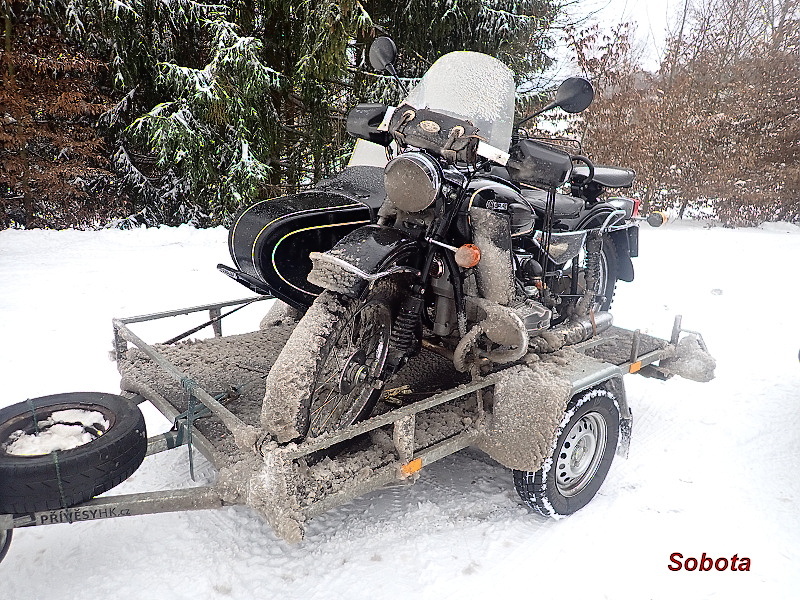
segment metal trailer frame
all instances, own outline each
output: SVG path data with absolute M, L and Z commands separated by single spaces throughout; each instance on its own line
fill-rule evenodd
M 129 328 L 131 324 L 208 311 L 211 320 L 191 332 L 212 326 L 216 337 L 221 337 L 222 308 L 240 307 L 272 297 L 262 296 L 113 320 L 115 353 L 117 357 L 124 355 L 130 342 L 145 354 L 224 424 L 242 452 L 258 459 L 278 485 L 286 484 L 280 479 L 285 467 L 296 460 L 382 427 L 392 425 L 392 438 L 399 460 L 377 468 L 370 476 L 352 483 L 300 509 L 303 522 L 362 495 L 396 482 L 412 483 L 423 467 L 476 443 L 482 432 L 470 426 L 452 436 L 420 451 L 415 451 L 414 438 L 415 419 L 419 413 L 475 393 L 479 412 L 483 412 L 482 392 L 497 382 L 497 372 L 394 410 L 368 419 L 331 434 L 299 443 L 280 446 L 269 444 L 267 433 L 245 423 Z M 302 538 L 302 526 L 287 518 L 280 507 L 253 506 L 252 498 L 233 495 L 216 483 L 198 487 L 98 497 L 71 507 L 23 514 L 0 514 L 0 531 L 26 527 L 168 512 L 211 509 L 231 505 L 249 505 L 261 512 L 284 538 L 294 542 Z M 623 374 L 632 373 L 665 379 L 671 374 L 653 363 L 673 356 L 681 333 L 699 333 L 681 329 L 681 317 L 677 316 L 670 341 L 663 348 L 639 354 L 640 331 L 632 332 L 631 351 L 627 361 L 619 365 L 589 358 L 574 367 L 569 375 L 573 384 L 573 394 L 611 381 L 619 394 L 622 429 L 617 453 L 626 455 L 630 432 L 631 414 L 624 397 Z M 168 419 L 177 423 L 172 431 L 148 438 L 147 456 L 188 444 L 197 449 L 218 469 L 221 463 L 213 444 L 180 415 L 172 405 L 157 396 L 147 398 L 127 392 L 127 396 L 140 403 L 148 399 Z M 608 339 L 596 337 L 570 347 L 580 352 Z

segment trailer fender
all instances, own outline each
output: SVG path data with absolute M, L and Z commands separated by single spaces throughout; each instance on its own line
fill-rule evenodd
M 521 365 L 506 369 L 497 374 L 497 381 L 495 385 L 493 410 L 478 446 L 495 460 L 508 468 L 523 471 L 538 471 L 552 452 L 553 438 L 563 418 L 573 390 L 572 381 L 561 372 L 555 363 L 540 362 L 531 366 Z
M 628 403 L 622 375 L 609 378 L 601 386 L 614 395 L 616 401 L 619 409 L 620 417 L 620 427 L 619 436 L 616 454 L 624 458 L 628 459 L 631 438 L 633 421 L 632 412 Z
M 620 413 L 620 427 L 617 454 L 627 457 L 632 428 L 632 414 L 628 404 L 621 374 L 595 381 L 588 385 L 579 385 L 554 361 L 511 367 L 496 374 L 493 410 L 483 430 L 482 437 L 478 446 L 498 462 L 511 469 L 522 471 L 538 471 L 551 453 L 554 436 L 563 419 L 570 400 L 578 394 L 593 388 L 604 388 L 613 395 Z

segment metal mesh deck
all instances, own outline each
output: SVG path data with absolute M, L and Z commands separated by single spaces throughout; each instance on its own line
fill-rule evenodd
M 596 338 L 578 345 L 578 349 L 586 355 L 599 360 L 617 365 L 621 365 L 631 360 L 634 332 L 617 327 L 611 327 Z M 644 334 L 640 334 L 638 355 L 641 356 L 653 351 L 662 349 L 668 345 L 667 341 Z

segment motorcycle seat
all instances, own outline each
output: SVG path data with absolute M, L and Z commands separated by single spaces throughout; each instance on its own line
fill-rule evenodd
M 574 218 L 579 216 L 581 211 L 584 207 L 584 200 L 580 198 L 576 198 L 572 196 L 556 193 L 555 198 L 554 217 L 559 218 Z M 546 208 L 547 192 L 543 190 L 535 189 L 521 189 L 522 195 L 538 213 L 543 214 Z
M 635 177 L 635 171 L 625 168 L 607 166 L 599 165 L 595 165 L 595 169 L 593 181 L 607 188 L 627 188 L 631 187 Z M 580 183 L 588 176 L 589 172 L 588 167 L 581 165 L 573 168 L 572 175 L 572 179 L 578 183 Z
M 314 186 L 317 190 L 338 192 L 347 195 L 369 207 L 373 214 L 377 212 L 386 197 L 384 182 L 384 167 L 361 165 L 348 166 L 335 176 L 321 180 Z

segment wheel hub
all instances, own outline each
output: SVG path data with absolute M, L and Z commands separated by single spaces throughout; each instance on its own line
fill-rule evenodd
M 369 369 L 366 364 L 366 353 L 361 349 L 359 349 L 349 357 L 346 362 L 341 376 L 339 380 L 339 393 L 345 395 L 349 394 L 366 380 L 369 374 Z
M 560 492 L 565 496 L 573 496 L 580 492 L 592 479 L 604 452 L 606 431 L 605 422 L 595 413 L 589 413 L 575 423 L 567 435 L 560 449 L 557 467 L 556 484 Z

